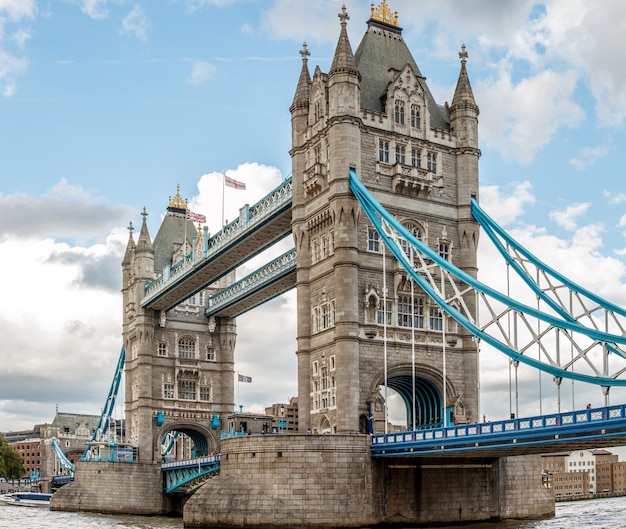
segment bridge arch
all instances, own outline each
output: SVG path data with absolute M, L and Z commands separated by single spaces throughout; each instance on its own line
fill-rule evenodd
M 387 387 L 395 391 L 400 397 L 405 406 L 406 416 L 406 427 L 410 429 L 437 427 L 441 426 L 443 422 L 443 374 L 439 369 L 423 364 L 415 364 L 415 401 L 413 401 L 413 369 L 412 364 L 397 364 L 387 370 Z M 367 431 L 373 431 L 374 412 L 384 410 L 384 399 L 380 392 L 380 387 L 385 385 L 385 372 L 379 372 L 372 382 L 369 394 L 370 398 L 367 403 L 369 411 Z M 446 396 L 448 403 L 458 401 L 459 394 L 451 380 L 446 377 Z M 415 409 L 415 425 L 413 425 L 413 409 Z M 361 427 L 363 427 L 363 418 L 361 418 Z
M 159 460 L 164 456 L 163 452 L 163 441 L 169 433 L 177 433 L 190 439 L 193 445 L 190 457 L 202 457 L 219 451 L 219 439 L 216 439 L 214 432 L 198 423 L 182 422 L 172 422 L 164 425 L 156 430 L 153 442 L 155 449 L 155 455 Z

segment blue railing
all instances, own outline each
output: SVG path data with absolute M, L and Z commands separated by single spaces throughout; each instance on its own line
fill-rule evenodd
M 581 439 L 587 434 L 597 438 L 596 431 L 598 426 L 603 427 L 599 435 L 626 436 L 626 404 L 612 406 L 551 414 L 547 415 L 430 429 L 378 435 L 374 435 L 372 441 L 372 452 L 374 456 L 384 453 L 404 453 L 409 451 L 415 455 L 441 450 L 458 451 L 484 449 L 490 446 L 500 446 L 505 443 L 517 444 L 563 442 L 566 435 L 577 434 L 572 440 Z

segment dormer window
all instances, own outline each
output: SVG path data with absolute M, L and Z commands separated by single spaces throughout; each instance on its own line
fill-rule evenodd
M 405 105 L 404 101 L 395 101 L 395 105 L 394 120 L 396 124 L 403 125 L 405 124 Z
M 417 129 L 421 128 L 421 116 L 420 107 L 416 105 L 412 105 L 411 108 L 411 127 Z

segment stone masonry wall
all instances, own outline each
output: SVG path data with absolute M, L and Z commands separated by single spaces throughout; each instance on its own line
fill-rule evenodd
M 373 467 L 369 450 L 370 437 L 357 435 L 293 435 L 259 436 L 227 439 L 222 442 L 221 475 L 210 480 L 186 502 L 183 512 L 184 527 L 218 528 L 269 527 L 356 527 L 375 524 L 379 521 L 381 504 L 375 493 L 377 480 L 372 474 Z
M 59 489 L 53 496 L 51 502 L 51 510 L 99 512 L 113 514 L 127 514 L 148 515 L 167 514 L 175 510 L 163 494 L 160 464 L 142 464 L 99 462 L 77 462 L 75 470 L 75 480 Z

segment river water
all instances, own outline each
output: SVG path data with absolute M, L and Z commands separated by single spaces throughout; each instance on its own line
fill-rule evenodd
M 45 508 L 35 508 L 8 506 L 1 505 L 0 510 L 0 529 L 164 529 L 183 529 L 182 519 L 177 518 L 125 516 L 115 516 L 51 511 Z M 510 522 L 467 524 L 457 526 L 437 527 L 437 529 L 626 529 L 626 497 L 612 498 L 560 503 L 556 503 L 556 516 L 552 519 L 530 522 Z

